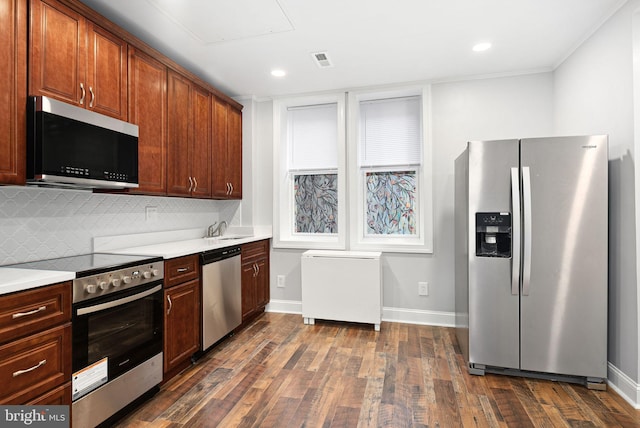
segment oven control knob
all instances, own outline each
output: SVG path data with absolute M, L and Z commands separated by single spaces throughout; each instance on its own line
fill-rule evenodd
M 147 271 L 144 271 L 142 274 L 142 275 L 145 279 L 149 279 L 151 276 L 151 272 Z
M 124 276 L 123 279 L 122 279 L 125 284 L 127 284 L 131 283 L 131 279 L 132 280 L 130 276 Z
M 121 282 L 121 280 L 119 279 L 113 279 L 111 282 L 112 286 L 115 287 L 119 287 Z
M 157 269 L 152 269 L 151 273 L 154 277 L 159 275 L 159 270 Z
M 87 284 L 85 287 L 85 291 L 90 294 L 95 293 L 97 288 L 95 284 Z
M 106 290 L 108 287 L 108 283 L 106 281 L 102 281 L 98 283 L 100 290 Z

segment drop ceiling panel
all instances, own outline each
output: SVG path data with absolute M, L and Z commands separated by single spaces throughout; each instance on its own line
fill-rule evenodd
M 155 7 L 192 37 L 205 44 L 212 44 L 227 41 L 243 39 L 290 31 L 295 29 L 280 4 L 277 0 L 192 0 L 186 1 L 164 0 L 147 0 Z

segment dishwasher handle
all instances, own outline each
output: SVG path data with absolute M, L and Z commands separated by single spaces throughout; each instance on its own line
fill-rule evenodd
M 200 260 L 202 265 L 204 265 L 216 262 L 236 256 L 240 256 L 241 252 L 241 247 L 228 247 L 214 250 L 206 251 L 200 254 Z

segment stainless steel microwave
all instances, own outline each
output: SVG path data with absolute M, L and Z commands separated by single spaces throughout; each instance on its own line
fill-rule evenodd
M 43 96 L 32 96 L 28 98 L 27 115 L 27 183 L 31 184 L 86 188 L 138 188 L 138 126 Z

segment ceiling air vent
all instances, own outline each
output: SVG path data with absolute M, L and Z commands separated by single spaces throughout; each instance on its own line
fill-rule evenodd
M 311 54 L 313 58 L 316 63 L 320 68 L 324 68 L 333 67 L 333 64 L 332 64 L 327 52 L 317 52 Z

